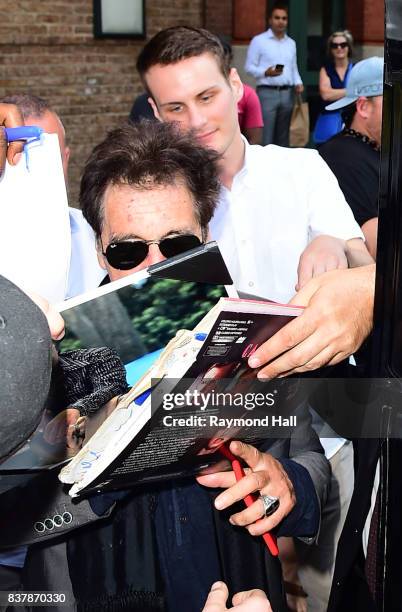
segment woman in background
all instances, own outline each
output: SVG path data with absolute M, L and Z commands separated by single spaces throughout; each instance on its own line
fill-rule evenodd
M 347 83 L 350 72 L 353 65 L 350 60 L 353 49 L 353 38 L 349 31 L 344 31 L 336 31 L 328 38 L 327 45 L 327 55 L 328 61 L 321 67 L 319 75 L 319 90 L 323 106 L 322 110 L 317 120 L 313 136 L 315 144 L 321 144 L 342 130 L 342 119 L 339 111 L 326 111 L 325 106 L 330 103 L 344 97 Z

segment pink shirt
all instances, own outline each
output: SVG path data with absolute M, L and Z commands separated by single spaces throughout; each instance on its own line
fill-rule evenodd
M 249 84 L 243 84 L 244 90 L 243 96 L 238 103 L 238 114 L 240 129 L 248 128 L 263 127 L 263 120 L 261 106 L 258 96 L 254 89 Z

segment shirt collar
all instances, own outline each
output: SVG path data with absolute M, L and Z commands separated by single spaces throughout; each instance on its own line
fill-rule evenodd
M 235 176 L 234 179 L 242 179 L 243 182 L 247 184 L 250 182 L 252 183 L 251 173 L 254 166 L 252 161 L 253 153 L 252 147 L 247 140 L 242 134 L 241 137 L 245 145 L 245 154 L 243 166 Z
M 288 37 L 287 33 L 285 33 L 283 39 L 277 39 L 277 38 L 274 34 L 271 28 L 269 28 L 266 32 L 267 36 L 272 39 L 281 40 L 287 39 Z

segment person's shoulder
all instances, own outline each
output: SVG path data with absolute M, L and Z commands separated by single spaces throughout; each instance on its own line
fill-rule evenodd
M 256 35 L 251 39 L 251 43 L 256 42 L 260 42 L 265 39 L 268 31 L 266 30 Z
M 288 35 L 286 35 L 286 40 L 296 47 L 296 41 Z
M 248 101 L 248 100 L 256 98 L 258 99 L 257 93 L 253 87 L 246 83 L 243 83 L 243 91 L 244 99 Z
M 307 167 L 322 163 L 317 151 L 313 149 L 301 148 L 295 148 L 283 147 L 276 145 L 270 144 L 265 146 L 253 145 L 249 145 L 249 157 L 262 163 L 269 164 L 271 168 L 274 167 L 286 170 L 287 169 L 304 172 Z
M 349 156 L 353 150 L 356 152 L 358 159 L 360 159 L 360 152 L 366 148 L 366 145 L 359 140 L 342 134 L 338 134 L 319 146 L 319 155 L 324 158 L 329 157 L 333 157 L 335 154 L 346 158 L 344 160 L 347 164 L 351 161 Z
M 84 228 L 90 227 L 83 215 L 82 210 L 69 206 L 68 210 L 69 212 L 70 224 L 72 231 L 77 230 Z

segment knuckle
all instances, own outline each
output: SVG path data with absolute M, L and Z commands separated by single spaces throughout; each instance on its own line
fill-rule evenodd
M 256 489 L 256 490 L 260 490 L 264 487 L 266 483 L 264 474 L 262 472 L 258 472 L 254 474 L 254 482 Z

